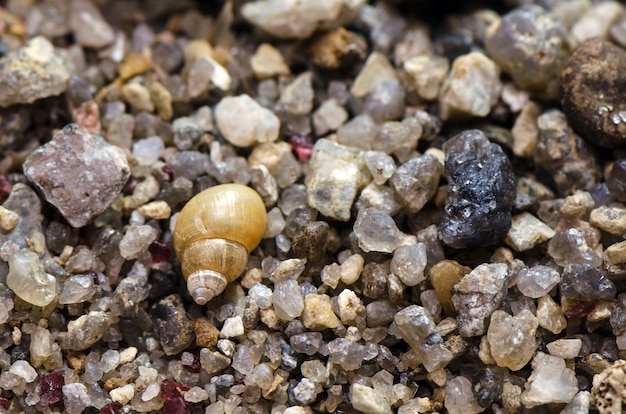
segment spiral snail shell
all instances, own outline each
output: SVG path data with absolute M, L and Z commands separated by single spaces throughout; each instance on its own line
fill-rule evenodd
M 260 196 L 253 190 L 246 186 L 238 184 L 224 184 L 209 188 L 199 193 L 190 200 L 180 212 L 173 234 L 173 242 L 176 255 L 179 259 L 189 292 L 196 303 L 203 305 L 222 292 L 228 284 L 241 275 L 247 263 L 248 255 L 260 242 L 265 231 L 267 219 L 265 206 Z

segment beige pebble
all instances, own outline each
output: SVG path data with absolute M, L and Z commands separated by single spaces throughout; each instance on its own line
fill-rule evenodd
M 151 219 L 168 219 L 171 215 L 171 209 L 167 202 L 163 201 L 153 201 L 142 206 L 138 209 L 141 214 L 145 217 Z
M 9 231 L 13 230 L 16 226 L 18 222 L 19 217 L 17 213 L 0 206 L 0 227 L 2 230 Z

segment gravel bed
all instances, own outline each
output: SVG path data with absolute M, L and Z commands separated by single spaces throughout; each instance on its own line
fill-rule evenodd
M 0 411 L 10 413 L 198 413 L 215 414 L 400 413 L 622 413 L 626 406 L 626 7 L 617 1 L 567 0 L 518 1 L 330 0 L 9 0 L 0 2 Z

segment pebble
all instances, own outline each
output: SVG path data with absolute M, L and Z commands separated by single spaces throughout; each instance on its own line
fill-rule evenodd
M 337 100 L 330 98 L 321 103 L 317 109 L 313 114 L 312 118 L 315 134 L 318 136 L 323 136 L 332 131 L 339 129 L 346 121 L 349 115 L 345 108 L 337 102 Z
M 554 237 L 555 231 L 543 222 L 529 212 L 524 212 L 512 217 L 512 222 L 511 227 L 505 238 L 505 243 L 517 251 L 521 252 L 532 249 L 539 244 Z
M 110 390 L 109 394 L 113 402 L 120 405 L 124 405 L 128 403 L 132 400 L 135 395 L 135 389 L 134 384 L 125 384 L 127 385 Z
M 291 81 L 283 90 L 280 96 L 280 103 L 289 114 L 294 115 L 307 115 L 311 113 L 313 106 L 314 92 L 312 86 L 312 72 L 304 72 Z
M 409 213 L 415 213 L 421 210 L 424 206 L 436 193 L 440 179 L 443 173 L 443 166 L 434 155 L 423 155 L 411 159 L 398 167 L 397 170 L 390 180 L 390 184 L 396 194 L 396 198 L 402 203 Z
M 399 230 L 392 217 L 381 211 L 371 208 L 366 208 L 359 211 L 353 229 L 358 241 L 359 248 L 366 252 L 374 252 L 392 253 L 399 247 L 408 241 L 409 236 L 406 235 Z
M 219 338 L 220 330 L 215 327 L 208 318 L 204 317 L 200 317 L 192 319 L 192 326 L 195 334 L 196 340 L 196 345 L 200 347 L 209 348 L 209 349 L 215 347 Z
M 445 174 L 448 180 L 448 187 L 444 211 L 440 224 L 443 242 L 452 248 L 493 245 L 503 240 L 511 227 L 511 211 L 515 197 L 516 189 L 515 178 L 510 161 L 498 144 L 490 143 L 485 134 L 478 130 L 468 130 L 452 138 L 444 144 L 445 160 Z
M 574 338 L 572 339 L 559 339 L 554 341 L 547 344 L 547 348 L 550 354 L 564 359 L 572 359 L 578 356 L 580 352 L 582 345 L 582 340 L 579 338 Z
M 176 355 L 189 347 L 195 341 L 195 337 L 192 323 L 184 308 L 182 300 L 178 294 L 173 294 L 163 298 L 153 305 L 151 313 L 157 337 L 166 355 Z
M 453 288 L 452 301 L 458 313 L 457 319 L 460 336 L 467 337 L 482 335 L 486 332 L 489 319 L 494 310 L 498 308 L 507 291 L 507 283 L 508 270 L 506 265 L 502 263 L 492 263 L 490 264 L 481 264 L 463 277 Z
M 36 306 L 46 306 L 52 302 L 57 296 L 56 288 L 57 280 L 55 276 L 48 273 L 44 270 L 43 264 L 37 254 L 27 249 L 20 249 L 13 253 L 8 259 L 9 270 L 6 279 L 7 286 L 21 299 Z
M 560 334 L 567 326 L 567 321 L 561 308 L 552 298 L 549 294 L 538 298 L 537 312 L 536 314 L 539 326 L 554 334 Z
M 343 323 L 347 324 L 353 321 L 361 314 L 365 313 L 365 308 L 361 300 L 355 293 L 355 292 L 349 289 L 345 289 L 339 294 L 337 302 L 339 306 L 339 317 Z
M 522 404 L 526 407 L 531 409 L 537 406 L 552 403 L 570 403 L 578 391 L 578 382 L 574 371 L 566 367 L 565 361 L 562 358 L 538 352 L 534 358 L 531 365 L 533 370 L 525 386 L 525 390 L 520 396 Z
M 548 243 L 548 253 L 557 265 L 564 267 L 573 263 L 590 265 L 596 267 L 601 265 L 602 261 L 601 257 L 588 245 L 583 233 L 579 230 L 575 228 L 568 228 L 557 233 Z
M 411 57 L 405 61 L 402 66 L 403 70 L 409 75 L 410 84 L 414 87 L 417 94 L 420 98 L 431 101 L 437 99 L 441 85 L 448 74 L 450 64 L 448 59 L 444 57 L 435 55 L 419 55 Z
M 276 115 L 253 100 L 250 96 L 244 94 L 236 97 L 226 97 L 221 100 L 215 108 L 215 121 L 220 131 L 226 140 L 237 147 L 249 147 L 257 143 L 268 143 L 276 141 L 278 137 L 280 125 L 280 121 Z M 241 122 L 242 117 L 245 117 L 245 122 Z
M 281 320 L 288 321 L 296 318 L 300 316 L 304 308 L 304 300 L 297 282 L 293 279 L 287 279 L 275 283 L 273 292 L 272 301 L 276 314 Z
M 497 310 L 493 312 L 487 333 L 491 355 L 496 362 L 498 366 L 508 368 L 513 371 L 517 371 L 524 367 L 531 359 L 537 347 L 537 342 L 535 336 L 536 331 L 539 324 L 537 319 L 530 310 L 524 309 L 516 315 L 512 316 L 503 311 Z
M 358 14 L 365 1 L 361 0 L 331 0 L 322 3 L 308 2 L 295 2 L 287 0 L 259 0 L 245 4 L 241 9 L 242 16 L 251 23 L 274 36 L 286 39 L 303 39 L 309 37 L 318 29 L 330 30 L 351 22 Z
M 579 391 L 572 400 L 561 412 L 561 414 L 571 414 L 584 413 L 589 412 L 590 406 L 590 391 Z
M 372 388 L 358 383 L 354 383 L 350 386 L 349 397 L 350 402 L 355 409 L 367 414 L 391 414 L 392 412 L 388 402 L 385 400 L 384 396 Z
M 99 135 L 92 134 L 76 124 L 69 124 L 56 134 L 51 141 L 32 152 L 24 161 L 24 173 L 44 194 L 46 200 L 55 206 L 73 227 L 83 227 L 108 208 L 125 184 L 130 175 L 130 169 L 122 150 L 106 143 Z
M 17 360 L 10 366 L 9 371 L 10 372 L 21 377 L 28 383 L 32 383 L 36 379 L 38 375 L 34 368 L 26 361 L 22 360 Z
M 315 331 L 321 331 L 329 328 L 333 329 L 339 326 L 339 321 L 337 317 L 334 313 L 331 306 L 330 299 L 328 295 L 309 294 L 304 297 L 304 307 L 301 316 L 301 321 L 306 328 Z
M 439 97 L 440 115 L 443 120 L 460 119 L 475 117 L 486 117 L 498 100 L 502 86 L 500 79 L 500 68 L 490 59 L 480 52 L 473 52 L 466 55 L 460 56 L 454 60 L 450 72 L 442 85 Z
M 604 271 L 590 264 L 580 264 L 570 263 L 565 266 L 562 273 L 560 284 L 559 284 L 561 295 L 569 298 L 583 301 L 598 300 L 614 300 L 617 290 L 615 284 L 609 279 Z
M 357 211 L 360 211 L 367 208 L 373 208 L 381 211 L 391 216 L 395 216 L 401 210 L 402 206 L 396 198 L 394 190 L 387 186 L 382 185 L 378 185 L 372 182 L 365 187 L 361 192 L 359 198 L 355 204 Z
M 312 62 L 317 66 L 326 69 L 338 69 L 344 67 L 349 67 L 355 63 L 363 61 L 367 56 L 367 44 L 364 38 L 355 32 L 347 30 L 340 26 L 339 28 L 314 36 L 308 49 L 312 55 Z
M 310 161 L 310 171 L 307 177 L 307 201 L 310 207 L 317 209 L 323 215 L 341 221 L 349 221 L 351 214 L 351 208 L 358 191 L 368 183 L 370 178 L 363 160 L 362 152 L 356 148 L 340 145 L 326 139 L 319 139 L 314 145 L 312 157 Z
M 71 73 L 71 67 L 67 55 L 64 51 L 57 49 L 44 37 L 38 36 L 33 38 L 23 47 L 7 54 L 0 61 L 0 107 L 6 107 L 17 104 L 32 103 L 39 99 L 58 95 L 64 92 L 67 88 Z
M 607 40 L 610 38 L 610 28 L 624 18 L 625 12 L 622 4 L 616 1 L 605 1 L 605 2 L 594 4 L 583 13 L 575 24 L 571 27 L 571 33 L 574 43 L 581 43 L 589 39 L 596 38 Z
M 531 298 L 539 298 L 549 293 L 561 280 L 561 276 L 558 271 L 547 266 L 541 265 L 536 265 L 532 267 L 521 269 L 516 276 L 516 285 L 522 294 Z
M 140 225 L 132 224 L 127 230 L 119 244 L 120 254 L 127 260 L 132 260 L 138 258 L 141 253 L 146 253 L 148 246 L 158 238 L 158 230 L 149 225 Z
M 466 378 L 462 376 L 458 376 L 446 382 L 445 388 L 446 394 L 444 403 L 446 408 L 450 414 L 477 414 L 484 411 L 484 407 L 479 406 L 472 390 L 472 383 Z
M 561 70 L 570 52 L 567 34 L 563 29 L 560 21 L 548 11 L 537 5 L 524 5 L 513 10 L 501 18 L 498 23 L 491 26 L 488 30 L 486 41 L 487 52 L 502 69 L 511 76 L 516 86 L 521 89 L 540 99 L 550 100 L 558 97 L 560 76 Z
M 251 57 L 250 62 L 253 73 L 256 78 L 261 80 L 271 78 L 278 76 L 286 76 L 290 75 L 290 70 L 281 53 L 275 47 L 268 43 L 262 43 L 256 50 L 253 56 Z
M 401 247 L 395 250 L 390 266 L 391 272 L 397 276 L 405 286 L 415 286 L 426 279 L 424 272 L 427 264 L 427 249 L 425 243 L 417 243 L 407 246 Z
M 217 373 L 226 368 L 230 366 L 231 362 L 230 358 L 217 351 L 211 351 L 207 348 L 201 348 L 200 353 L 200 362 L 202 367 L 209 375 Z
M 92 311 L 79 317 L 78 319 L 69 321 L 67 327 L 67 332 L 62 341 L 62 345 L 63 349 L 76 350 L 85 350 L 92 346 L 102 338 L 112 322 L 110 313 L 101 311 Z
M 8 232 L 12 231 L 18 224 L 19 216 L 16 212 L 7 209 L 3 207 L 0 207 L 0 228 L 5 231 Z
M 392 82 L 398 80 L 395 70 L 385 55 L 379 52 L 372 52 L 361 69 L 361 70 L 355 79 L 350 91 L 353 96 L 357 98 L 363 98 L 375 91 L 376 87 L 380 84 Z
M 67 278 L 63 284 L 63 289 L 58 300 L 60 304 L 69 304 L 82 303 L 88 301 L 93 297 L 97 290 L 92 275 L 73 275 Z
M 530 158 L 533 156 L 538 138 L 537 117 L 541 114 L 541 109 L 539 105 L 532 101 L 528 101 L 522 108 L 520 112 L 515 119 L 514 125 L 511 129 L 511 133 L 514 141 L 512 150 L 515 155 L 519 157 Z
M 591 211 L 589 219 L 589 223 L 593 226 L 614 235 L 623 236 L 626 232 L 626 208 L 622 205 L 603 205 Z
M 581 43 L 570 55 L 563 70 L 561 80 L 562 95 L 561 100 L 563 110 L 575 130 L 584 138 L 591 143 L 605 147 L 612 148 L 625 145 L 626 123 L 622 118 L 626 118 L 626 103 L 622 98 L 620 83 L 622 68 L 626 67 L 626 51 L 605 40 L 594 38 Z
M 140 165 L 146 166 L 150 166 L 157 162 L 164 149 L 164 143 L 160 136 L 153 136 L 139 140 L 138 140 L 133 143 L 132 151 L 133 157 Z
M 99 49 L 112 43 L 115 39 L 115 33 L 113 29 L 103 17 L 98 7 L 92 2 L 85 0 L 72 0 L 69 9 L 69 25 L 77 42 L 86 47 Z
M 346 146 L 359 148 L 365 150 L 371 150 L 374 142 L 378 135 L 381 128 L 368 114 L 361 114 L 352 118 L 338 129 L 336 134 L 338 143 Z
M 134 113 L 146 112 L 150 113 L 154 111 L 154 104 L 151 99 L 150 93 L 147 87 L 137 82 L 131 82 L 124 85 L 121 89 L 122 96 L 125 102 L 129 104 Z
M 148 219 L 155 219 L 159 220 L 164 219 L 169 219 L 171 215 L 171 208 L 167 202 L 163 201 L 155 201 L 142 205 L 138 210 L 141 215 Z
M 220 338 L 234 338 L 242 336 L 245 332 L 243 321 L 241 316 L 234 316 L 225 320 L 222 328 L 220 332 Z
M 84 384 L 79 382 L 67 384 L 62 386 L 63 402 L 65 410 L 68 413 L 76 414 L 84 412 L 84 410 L 92 404 L 92 399 L 90 396 L 88 388 Z
M 451 289 L 458 283 L 459 283 L 466 274 L 470 273 L 471 268 L 461 265 L 457 262 L 452 260 L 442 260 L 433 265 L 428 272 L 428 277 L 436 293 L 438 299 L 445 311 L 447 315 L 452 315 L 456 312 L 453 305 Z

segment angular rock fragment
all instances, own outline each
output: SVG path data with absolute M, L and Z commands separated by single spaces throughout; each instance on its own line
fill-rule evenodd
M 31 103 L 39 99 L 60 94 L 66 90 L 71 74 L 71 66 L 65 52 L 56 49 L 46 38 L 38 36 L 30 40 L 26 46 L 8 54 L 0 60 L 0 107 L 5 107 L 16 104 Z
M 161 299 L 154 305 L 153 318 L 158 338 L 166 355 L 174 355 L 181 352 L 190 346 L 195 340 L 195 334 L 193 328 L 192 322 L 187 314 L 180 297 L 177 293 Z
M 506 265 L 502 263 L 495 263 L 491 264 L 482 264 L 463 277 L 463 279 L 453 287 L 452 302 L 458 313 L 457 319 L 461 336 L 470 337 L 484 334 L 487 330 L 488 320 L 493 312 L 498 308 L 507 291 L 507 280 L 508 270 Z
M 467 130 L 444 143 L 445 161 L 445 172 L 449 182 L 446 202 L 440 225 L 443 242 L 454 248 L 461 248 L 493 245 L 503 240 L 511 226 L 511 211 L 515 198 L 516 189 L 515 178 L 510 161 L 498 145 L 489 142 L 484 133 L 478 130 Z
M 364 162 L 362 152 L 357 148 L 340 145 L 326 139 L 320 139 L 315 144 L 310 164 L 310 172 L 307 178 L 307 199 L 309 206 L 315 208 L 323 215 L 337 220 L 346 221 L 350 218 L 352 204 L 359 190 L 365 186 L 371 179 Z
M 558 95 L 561 70 L 569 53 L 569 44 L 567 40 L 567 35 L 558 19 L 551 13 L 539 6 L 533 5 L 526 5 L 515 9 L 503 17 L 500 22 L 490 27 L 487 35 L 486 44 L 487 50 L 490 55 L 502 68 L 506 72 L 512 76 L 513 80 L 518 87 L 541 99 L 555 99 Z
M 123 152 L 118 148 L 106 143 L 101 136 L 89 133 L 86 129 L 75 124 L 70 124 L 65 127 L 49 142 L 31 153 L 24 163 L 24 174 L 36 184 L 43 193 L 47 201 L 55 206 L 73 227 L 83 227 L 108 207 L 121 190 L 130 175 L 130 170 Z

